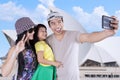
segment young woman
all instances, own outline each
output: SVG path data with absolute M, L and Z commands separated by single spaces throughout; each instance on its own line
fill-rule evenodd
M 46 40 L 47 36 L 47 30 L 46 26 L 42 24 L 38 24 L 35 30 L 34 39 L 36 43 L 35 44 L 35 48 L 37 56 L 37 61 L 38 59 L 39 64 L 36 71 L 33 76 L 32 79 L 33 80 L 56 80 L 56 67 L 60 67 L 62 65 L 61 62 L 59 62 L 55 61 L 55 59 L 51 48 L 47 43 L 45 40 Z
M 34 49 L 32 45 L 32 41 L 30 40 L 33 40 L 34 28 L 35 25 L 29 17 L 23 17 L 19 19 L 18 19 L 15 24 L 15 26 L 17 34 L 17 38 L 15 46 L 14 46 L 9 50 L 7 58 L 5 62 L 2 67 L 2 76 L 8 76 L 14 67 L 14 64 L 17 58 L 18 61 L 18 67 L 17 76 L 16 80 L 31 80 L 31 78 L 36 68 L 37 64 L 36 55 L 34 51 Z

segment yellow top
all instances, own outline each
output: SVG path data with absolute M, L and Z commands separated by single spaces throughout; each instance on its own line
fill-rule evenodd
M 36 53 L 40 51 L 44 51 L 43 58 L 44 56 L 44 59 L 51 61 L 55 61 L 54 56 L 52 50 L 48 44 L 44 41 L 40 41 L 36 43 L 35 46 Z M 49 65 L 48 65 L 40 63 L 41 65 L 46 66 L 51 66 Z

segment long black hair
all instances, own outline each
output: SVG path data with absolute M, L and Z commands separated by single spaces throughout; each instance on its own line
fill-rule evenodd
M 18 55 L 18 66 L 19 64 L 18 69 L 18 75 L 21 75 L 22 77 L 22 72 L 24 68 L 25 64 L 23 52 L 20 52 Z M 33 40 L 29 40 L 29 44 L 28 42 L 25 42 L 25 51 L 27 49 L 31 49 L 33 52 L 36 58 L 35 59 L 36 63 L 35 61 L 36 66 L 35 66 L 36 68 L 38 63 L 37 62 L 37 56 L 34 49 Z M 22 38 L 24 34 L 26 38 L 27 34 L 27 31 L 24 31 L 24 32 L 18 35 L 17 34 L 17 39 L 15 43 L 16 45 Z
M 39 41 L 38 34 L 40 28 L 45 28 L 47 30 L 46 26 L 43 24 L 39 24 L 35 27 L 34 40 L 34 44 Z

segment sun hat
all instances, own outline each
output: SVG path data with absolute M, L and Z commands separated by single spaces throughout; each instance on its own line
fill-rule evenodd
M 29 29 L 34 27 L 35 25 L 33 21 L 28 17 L 23 17 L 19 19 L 18 19 L 15 24 L 15 26 L 17 34 L 18 35 L 24 32 L 25 31 L 29 30 Z

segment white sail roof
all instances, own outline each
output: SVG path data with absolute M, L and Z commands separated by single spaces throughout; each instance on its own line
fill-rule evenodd
M 17 35 L 15 30 L 2 30 L 3 33 L 8 35 L 11 39 L 15 41 L 16 39 L 16 35 Z
M 114 62 L 116 62 L 116 60 L 104 49 L 103 48 L 93 44 L 90 49 L 87 55 L 83 61 L 82 63 L 83 63 L 87 60 L 89 60 L 87 59 L 91 60 L 101 63 Z
M 16 39 L 17 36 L 15 35 L 17 35 L 15 30 L 2 30 L 3 33 L 7 39 L 10 45 L 10 46 L 14 45 L 14 43 Z
M 108 53 L 110 55 L 116 60 L 119 65 L 120 65 L 120 37 L 111 37 L 104 39 L 104 40 L 97 43 L 95 45 L 99 46 L 106 50 Z M 107 57 L 108 56 L 104 57 L 107 58 Z

